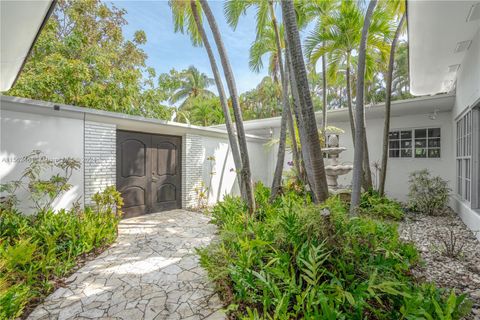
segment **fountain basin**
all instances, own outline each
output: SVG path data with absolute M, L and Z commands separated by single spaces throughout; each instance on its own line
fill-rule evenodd
M 344 175 L 348 173 L 353 169 L 353 165 L 326 165 L 325 168 L 326 174 L 329 175 L 336 176 L 340 175 Z
M 344 147 L 330 147 L 326 148 L 322 148 L 322 152 L 326 153 L 325 154 L 337 156 L 342 152 L 346 150 L 346 148 Z

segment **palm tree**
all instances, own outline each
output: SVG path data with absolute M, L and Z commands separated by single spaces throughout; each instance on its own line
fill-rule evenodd
M 385 99 L 385 113 L 383 138 L 382 155 L 379 184 L 379 193 L 384 196 L 387 167 L 388 155 L 388 137 L 390 129 L 391 100 L 392 90 L 393 73 L 394 69 L 395 53 L 396 45 L 400 36 L 405 19 L 405 14 L 403 13 L 398 24 L 395 34 L 391 44 L 390 55 L 389 60 L 388 69 L 385 82 L 386 82 Z M 405 13 L 404 2 L 399 0 L 399 5 L 396 9 L 400 10 Z M 401 3 L 403 5 L 400 9 Z
M 295 135 L 288 94 L 288 82 L 286 78 L 283 62 L 282 51 L 284 45 L 281 34 L 281 29 L 278 25 L 275 13 L 274 2 L 273 0 L 264 1 L 260 0 L 255 1 L 245 1 L 231 0 L 226 2 L 225 7 L 225 12 L 229 23 L 235 28 L 238 24 L 239 18 L 250 6 L 256 6 L 257 36 L 256 40 L 252 46 L 251 55 L 251 65 L 258 68 L 261 64 L 261 56 L 266 53 L 271 53 L 271 61 L 274 65 L 273 71 L 279 71 L 282 88 L 282 114 L 280 128 L 280 135 L 276 166 L 272 184 L 271 200 L 273 200 L 277 195 L 281 187 L 281 182 L 285 156 L 287 123 L 294 143 L 293 147 L 294 161 L 299 169 L 299 163 Z
M 361 38 L 361 32 L 364 20 L 362 12 L 358 5 L 353 1 L 342 1 L 338 8 L 323 18 L 323 27 L 314 29 L 307 38 L 305 44 L 307 56 L 314 61 L 326 53 L 329 53 L 328 66 L 328 74 L 334 81 L 339 70 L 339 66 L 345 66 L 346 90 L 346 99 L 353 142 L 355 146 L 355 128 L 356 126 L 352 101 L 352 75 L 351 71 L 357 57 L 354 55 L 358 50 Z M 366 64 L 366 70 L 367 78 L 371 77 L 374 72 L 376 64 L 374 58 L 379 55 L 386 56 L 388 52 L 389 48 L 385 39 L 389 37 L 392 29 L 389 17 L 380 11 L 372 16 L 372 22 L 369 27 L 368 40 L 369 45 L 367 49 Z M 371 179 L 370 168 L 368 158 L 368 152 L 365 152 L 364 174 L 367 188 L 371 187 Z M 368 151 L 368 145 L 363 147 Z
M 291 75 L 294 79 L 298 93 L 299 103 L 302 115 L 299 120 L 303 122 L 305 129 L 305 137 L 307 141 L 312 171 L 312 177 L 309 177 L 313 183 L 314 189 L 314 201 L 321 202 L 328 198 L 328 192 L 322 151 L 320 146 L 318 132 L 313 105 L 310 93 L 306 70 L 301 45 L 294 6 L 292 0 L 286 0 L 281 2 L 282 11 L 285 28 L 286 40 L 288 53 L 291 60 L 292 70 L 293 71 Z
M 232 151 L 236 172 L 240 173 L 242 169 L 242 162 L 238 143 L 231 118 L 226 96 L 222 81 L 215 57 L 202 23 L 201 18 L 200 11 L 195 1 L 188 2 L 183 0 L 171 0 L 170 3 L 174 17 L 175 31 L 180 31 L 183 33 L 186 24 L 188 27 L 188 32 L 194 45 L 198 45 L 203 44 L 207 52 L 219 95 L 220 103 L 222 108 L 229 140 L 230 147 Z M 245 188 L 240 174 L 237 174 L 239 186 L 246 201 Z
M 350 209 L 350 214 L 355 214 L 360 201 L 363 169 L 365 145 L 364 141 L 365 137 L 364 106 L 364 88 L 367 50 L 366 47 L 368 34 L 372 16 L 375 8 L 377 4 L 377 0 L 370 0 L 367 11 L 365 15 L 365 19 L 361 34 L 361 39 L 359 49 L 357 68 L 357 92 L 355 118 L 356 122 L 355 135 L 356 145 L 354 149 L 354 163 L 352 183 L 352 191 Z
M 185 110 L 189 110 L 191 107 L 191 99 L 199 97 L 212 97 L 216 95 L 213 92 L 207 89 L 209 87 L 214 84 L 214 80 L 210 78 L 205 74 L 201 72 L 193 66 L 190 66 L 189 68 L 183 71 L 180 75 L 181 85 L 173 94 L 170 98 L 170 102 L 173 104 L 183 100 L 183 101 L 178 109 Z
M 241 173 L 244 185 L 245 185 L 245 192 L 250 215 L 253 215 L 255 211 L 255 202 L 253 190 L 248 152 L 247 142 L 243 125 L 242 113 L 239 103 L 239 99 L 233 73 L 221 35 L 214 16 L 206 0 L 199 0 L 204 13 L 206 17 L 213 35 L 219 54 L 228 88 L 229 90 L 236 124 L 237 134 L 242 161 L 242 168 Z
M 192 123 L 197 124 L 204 126 L 209 126 L 211 125 L 224 123 L 224 115 L 220 105 L 220 100 L 216 97 L 212 98 L 207 99 L 203 98 L 195 100 L 195 108 L 191 112 L 191 119 Z
M 314 28 L 318 30 L 324 30 L 323 22 L 324 18 L 328 16 L 334 9 L 337 5 L 336 1 L 314 0 L 308 0 L 304 1 L 303 10 L 305 10 L 305 15 L 311 19 L 316 19 L 316 23 Z M 322 62 L 322 99 L 322 131 L 325 136 L 325 140 L 326 142 L 327 113 L 327 109 L 328 105 L 327 100 L 327 56 L 325 52 L 320 56 L 313 56 L 309 58 L 310 63 L 312 66 L 312 71 L 315 72 L 315 66 L 321 56 Z

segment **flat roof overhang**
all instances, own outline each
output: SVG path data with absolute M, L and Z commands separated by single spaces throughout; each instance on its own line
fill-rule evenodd
M 56 0 L 13 1 L 8 1 L 2 0 L 0 3 L 0 32 L 1 36 L 0 55 L 1 60 L 0 71 L 0 92 L 9 90 L 13 85 L 17 79 L 43 27 L 48 19 L 54 8 Z
M 53 117 L 60 117 L 112 124 L 116 125 L 116 129 L 152 133 L 156 133 L 174 135 L 183 135 L 186 133 L 196 134 L 204 136 L 217 137 L 227 139 L 227 131 L 221 128 L 205 127 L 182 123 L 133 115 L 100 110 L 63 104 L 25 98 L 9 96 L 0 96 L 0 118 L 4 117 L 3 111 L 8 111 L 35 114 Z M 248 134 L 246 136 L 248 141 L 262 142 L 263 143 L 267 141 L 264 137 Z
M 409 60 L 410 90 L 413 95 L 431 95 L 451 91 L 455 85 L 457 69 L 462 62 L 468 47 L 468 41 L 472 40 L 480 26 L 480 19 L 476 19 L 480 5 L 480 1 L 429 1 L 409 0 L 407 4 L 407 13 L 409 48 Z M 463 50 L 458 50 L 457 47 L 461 49 L 463 43 Z
M 454 106 L 455 94 L 440 94 L 435 96 L 428 96 L 409 99 L 392 101 L 391 116 L 396 117 L 408 115 L 428 115 L 441 112 L 450 112 Z M 273 117 L 271 118 L 259 119 L 244 121 L 244 128 L 247 130 L 253 130 L 273 128 L 280 126 L 281 117 Z M 372 119 L 384 118 L 385 112 L 385 103 L 378 103 L 380 104 L 368 105 L 365 106 L 365 118 Z M 328 110 L 328 122 L 349 122 L 348 108 L 346 108 Z M 317 122 L 321 124 L 322 118 L 322 112 L 318 110 L 315 114 Z M 225 124 L 212 126 L 209 128 L 225 128 Z

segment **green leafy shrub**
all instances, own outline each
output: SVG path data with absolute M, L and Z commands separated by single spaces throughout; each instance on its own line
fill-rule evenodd
M 408 195 L 409 199 L 408 204 L 409 208 L 415 211 L 431 215 L 442 213 L 447 206 L 449 194 L 451 190 L 448 186 L 448 182 L 440 177 L 432 177 L 430 173 L 426 168 L 422 170 L 411 172 L 409 181 L 410 185 Z
M 401 220 L 404 215 L 404 210 L 399 202 L 380 195 L 377 191 L 372 189 L 362 194 L 360 203 L 359 207 L 362 214 L 371 215 L 374 217 L 391 219 L 394 220 Z
M 77 264 L 80 257 L 93 251 L 100 250 L 114 241 L 117 236 L 117 227 L 120 215 L 113 209 L 121 206 L 122 200 L 114 187 L 109 187 L 103 192 L 98 193 L 92 198 L 96 202 L 95 209 L 86 207 L 84 211 L 73 210 L 61 210 L 57 212 L 50 210 L 43 210 L 34 215 L 28 216 L 23 215 L 14 209 L 4 210 L 0 213 L 0 319 L 9 319 L 20 317 L 26 306 L 50 293 L 55 287 L 55 279 L 68 275 L 73 267 Z
M 5 210 L 12 209 L 18 204 L 19 200 L 17 195 L 19 190 L 27 191 L 27 199 L 20 199 L 23 201 L 30 200 L 37 211 L 46 211 L 50 209 L 55 200 L 72 187 L 69 183 L 70 178 L 75 170 L 79 169 L 81 165 L 79 161 L 73 158 L 63 158 L 56 160 L 49 159 L 38 150 L 34 150 L 29 154 L 22 158 L 28 164 L 18 180 L 11 181 L 0 185 L 0 193 L 5 194 L 0 202 L 0 210 Z M 48 172 L 58 172 L 46 179 L 45 176 Z
M 432 284 L 418 284 L 411 274 L 411 267 L 418 262 L 419 256 L 415 246 L 400 241 L 396 224 L 365 215 L 350 218 L 346 204 L 334 196 L 321 205 L 312 205 L 293 193 L 287 192 L 272 203 L 268 203 L 268 189 L 259 184 L 256 189 L 258 213 L 255 217 L 249 217 L 247 207 L 239 198 L 228 197 L 212 209 L 213 220 L 219 228 L 219 240 L 198 251 L 201 263 L 217 286 L 217 290 L 226 303 L 233 318 L 259 319 L 459 319 L 469 308 L 463 297 L 437 288 Z

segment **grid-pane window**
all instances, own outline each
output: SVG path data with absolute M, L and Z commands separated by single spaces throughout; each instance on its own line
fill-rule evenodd
M 456 136 L 456 145 L 457 179 L 457 194 L 463 199 L 467 201 L 471 201 L 471 191 L 472 169 L 472 160 L 471 162 L 472 154 L 472 112 L 470 111 L 463 116 L 457 123 Z
M 394 158 L 440 158 L 441 152 L 441 132 L 440 128 L 418 128 L 420 129 L 397 130 L 391 131 L 389 134 L 389 157 Z

